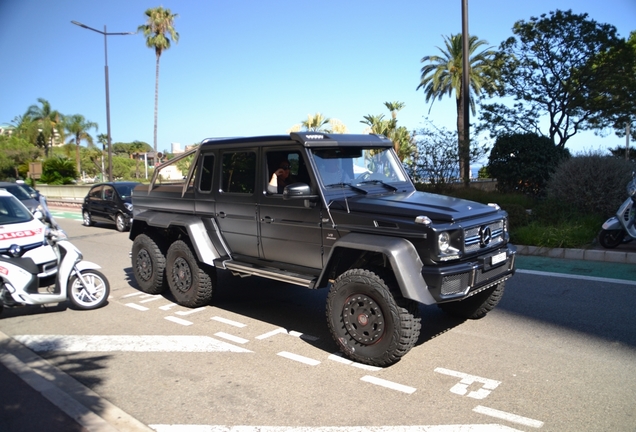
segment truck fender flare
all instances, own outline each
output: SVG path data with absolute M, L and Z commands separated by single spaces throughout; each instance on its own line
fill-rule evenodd
M 143 221 L 149 226 L 165 229 L 176 226 L 185 228 L 188 233 L 189 239 L 193 246 L 196 254 L 199 261 L 208 265 L 214 266 L 214 260 L 221 257 L 211 240 L 207 229 L 201 217 L 181 214 L 172 214 L 161 212 L 148 211 L 135 215 L 134 222 Z M 220 235 L 216 231 L 214 235 Z
M 388 258 L 403 297 L 428 305 L 437 303 L 429 291 L 422 274 L 423 264 L 416 249 L 411 242 L 403 238 L 371 235 L 372 234 L 350 233 L 337 240 L 331 251 L 326 269 L 330 267 L 331 258 L 338 249 L 343 248 L 382 253 Z

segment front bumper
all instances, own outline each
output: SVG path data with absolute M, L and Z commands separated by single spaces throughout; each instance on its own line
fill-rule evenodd
M 422 275 L 430 293 L 438 303 L 463 299 L 503 281 L 511 277 L 515 271 L 516 248 L 511 244 L 484 255 L 463 263 L 446 266 L 433 267 L 423 266 Z

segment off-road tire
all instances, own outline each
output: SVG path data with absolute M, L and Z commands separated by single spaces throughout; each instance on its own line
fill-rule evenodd
M 616 247 L 622 243 L 624 238 L 626 234 L 624 230 L 604 230 L 604 229 L 599 232 L 598 237 L 599 244 L 603 247 L 607 249 L 612 249 Z
M 83 221 L 83 225 L 88 226 L 94 226 L 95 224 L 95 222 L 93 221 L 91 216 L 89 212 L 85 210 L 82 213 Z
M 501 299 L 503 295 L 505 287 L 505 281 L 494 286 L 460 301 L 456 301 L 438 304 L 438 307 L 450 315 L 465 319 L 481 319 L 497 305 Z
M 121 213 L 116 214 L 115 222 L 116 228 L 119 232 L 123 232 L 127 231 L 128 227 L 127 225 L 125 216 Z
M 417 303 L 403 298 L 399 293 L 391 291 L 385 280 L 372 271 L 361 269 L 352 269 L 339 276 L 332 285 L 327 298 L 326 315 L 329 328 L 336 343 L 346 356 L 357 362 L 377 366 L 388 366 L 400 360 L 418 341 L 421 325 Z
M 166 257 L 166 275 L 171 292 L 178 304 L 188 307 L 199 307 L 207 304 L 212 300 L 213 286 L 213 278 L 215 274 L 214 269 L 210 269 L 212 277 L 203 269 L 199 265 L 198 261 L 187 244 L 181 240 L 173 242 L 169 248 Z
M 82 310 L 90 310 L 99 308 L 103 306 L 107 303 L 110 291 L 109 282 L 104 274 L 94 269 L 81 271 L 82 278 L 87 282 L 86 288 L 76 275 L 69 281 L 68 292 L 68 297 L 74 308 Z
M 132 263 L 133 273 L 140 289 L 149 294 L 160 294 L 166 289 L 165 274 L 166 258 L 159 245 L 151 238 L 144 234 L 140 234 L 135 238 L 132 248 Z

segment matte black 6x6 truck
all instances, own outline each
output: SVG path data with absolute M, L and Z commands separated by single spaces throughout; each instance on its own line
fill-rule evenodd
M 198 307 L 210 303 L 218 270 L 228 270 L 237 275 L 268 278 L 313 289 L 329 288 L 326 307 L 327 323 L 336 344 L 352 360 L 382 367 L 396 362 L 416 344 L 420 331 L 419 304 L 436 305 L 448 313 L 470 319 L 480 318 L 497 305 L 504 291 L 505 281 L 513 275 L 516 248 L 509 244 L 507 214 L 494 204 L 489 205 L 417 191 L 394 152 L 392 142 L 383 136 L 315 133 L 293 133 L 289 135 L 205 140 L 197 147 L 158 167 L 150 185 L 138 185 L 133 192 L 134 219 L 130 230 L 132 266 L 139 288 L 154 295 L 168 288 L 179 305 Z M 174 166 L 186 167 L 190 170 L 173 183 L 162 178 Z

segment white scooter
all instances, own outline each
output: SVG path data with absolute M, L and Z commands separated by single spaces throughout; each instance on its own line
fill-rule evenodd
M 50 214 L 42 215 L 37 211 L 35 217 L 30 221 L 12 225 L 9 231 L 0 232 L 0 313 L 3 307 L 11 307 L 27 305 L 39 305 L 62 302 L 69 300 L 75 308 L 85 310 L 96 309 L 106 304 L 110 290 L 109 281 L 99 270 L 100 266 L 88 261 L 84 261 L 81 252 L 68 240 L 66 235 L 55 222 Z M 24 244 L 24 238 L 30 238 L 30 242 L 39 238 L 41 243 Z M 38 219 L 44 220 L 48 226 L 43 225 Z M 16 242 L 3 248 L 11 241 Z
M 636 208 L 634 204 L 636 200 L 636 172 L 627 186 L 627 191 L 628 197 L 618 209 L 615 216 L 611 217 L 605 221 L 598 236 L 599 243 L 605 248 L 612 249 L 623 243 L 627 243 L 636 238 Z

